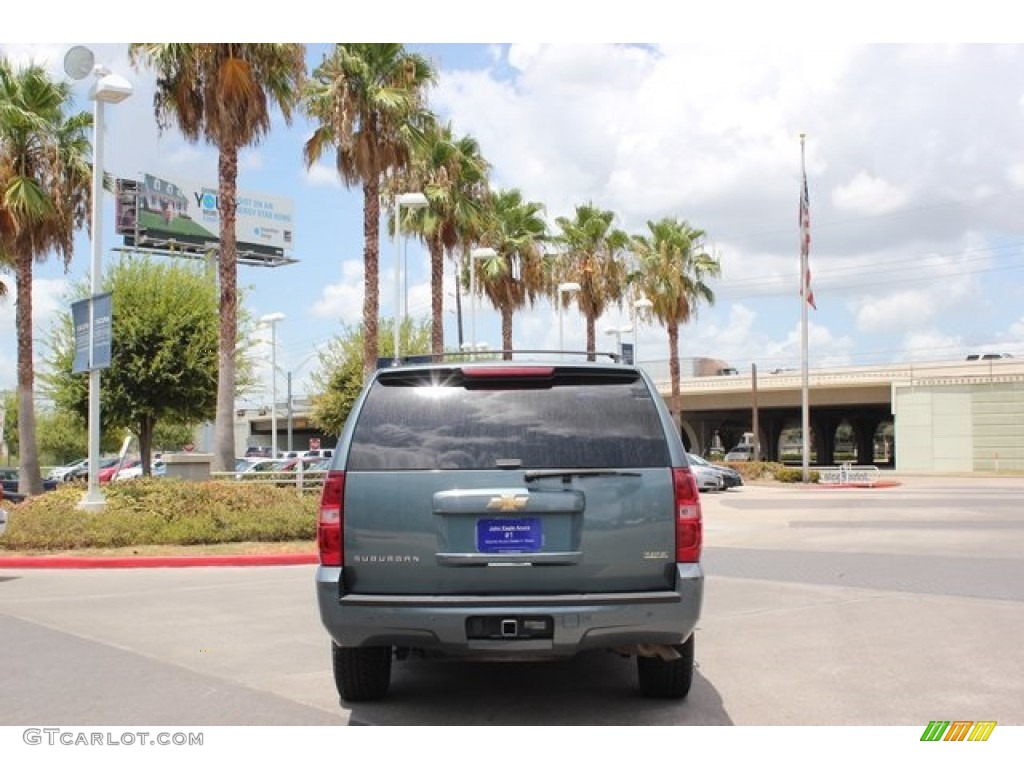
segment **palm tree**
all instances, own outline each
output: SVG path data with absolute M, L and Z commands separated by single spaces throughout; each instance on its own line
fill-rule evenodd
M 363 364 L 364 379 L 376 368 L 378 355 L 380 194 L 382 181 L 387 175 L 399 172 L 410 165 L 412 136 L 416 124 L 424 119 L 425 90 L 436 79 L 432 65 L 422 56 L 406 51 L 403 45 L 395 43 L 342 43 L 315 69 L 303 92 L 304 109 L 318 124 L 304 147 L 304 158 L 308 168 L 330 149 L 334 152 L 336 169 L 347 186 L 362 185 L 364 200 L 364 278 L 363 325 L 365 340 Z
M 512 350 L 512 318 L 515 310 L 534 303 L 539 298 L 546 294 L 549 286 L 548 271 L 541 245 L 548 239 L 543 204 L 525 201 L 519 189 L 496 191 L 490 199 L 480 244 L 494 248 L 494 257 L 480 260 L 469 258 L 468 268 L 477 270 L 477 285 L 501 314 L 502 334 L 502 349 Z
M 423 191 L 430 204 L 426 208 L 409 212 L 410 223 L 403 222 L 403 232 L 408 229 L 418 232 L 427 244 L 430 255 L 431 271 L 431 353 L 440 356 L 444 351 L 443 318 L 444 278 L 444 253 L 452 254 L 461 245 L 464 252 L 477 237 L 482 225 L 484 202 L 488 195 L 487 181 L 488 165 L 482 156 L 477 141 L 470 136 L 455 138 L 450 125 L 441 125 L 431 119 L 415 147 L 414 161 L 407 180 L 399 180 L 401 184 Z
M 193 144 L 202 138 L 218 148 L 218 205 L 220 221 L 218 272 L 220 291 L 220 316 L 217 405 L 214 438 L 214 470 L 229 471 L 235 463 L 234 418 L 238 300 L 236 223 L 238 158 L 240 149 L 257 144 L 270 131 L 272 107 L 277 107 L 289 125 L 305 78 L 305 49 L 302 44 L 268 43 L 131 43 L 128 50 L 134 65 L 152 67 L 157 73 L 157 85 L 154 104 L 158 124 L 162 130 L 173 124 Z
M 71 105 L 70 84 L 51 80 L 43 67 L 32 65 L 15 71 L 6 59 L 0 61 L 0 263 L 14 270 L 16 285 L 16 307 L 19 461 L 19 491 L 29 494 L 42 493 L 35 426 L 32 321 L 32 294 L 33 262 L 45 260 L 52 251 L 58 253 L 67 267 L 72 257 L 74 232 L 88 220 L 91 195 L 91 175 L 88 134 L 93 118 L 87 111 L 69 115 L 65 112 Z
M 577 303 L 586 320 L 586 340 L 588 359 L 593 359 L 596 348 L 595 322 L 612 303 L 620 304 L 625 292 L 627 272 L 622 256 L 629 243 L 629 236 L 622 230 L 613 228 L 614 213 L 589 204 L 575 207 L 575 218 L 557 217 L 556 222 L 561 231 L 556 241 L 563 250 L 557 257 L 555 272 L 558 279 L 580 283 L 580 290 L 576 295 Z
M 700 303 L 713 304 L 715 296 L 705 280 L 721 276 L 720 262 L 706 251 L 704 243 L 705 233 L 676 218 L 664 218 L 659 221 L 648 221 L 649 235 L 638 235 L 633 238 L 634 255 L 637 262 L 637 270 L 631 277 L 632 282 L 645 297 L 652 302 L 651 312 L 668 331 L 669 343 L 671 390 L 670 409 L 678 428 L 681 424 L 680 374 L 678 348 L 680 324 L 688 322 L 697 312 Z

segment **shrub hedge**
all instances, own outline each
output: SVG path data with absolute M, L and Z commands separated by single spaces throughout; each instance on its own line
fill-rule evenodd
M 223 481 L 191 482 L 173 478 L 143 478 L 105 486 L 106 508 L 100 512 L 88 512 L 77 507 L 85 491 L 82 484 L 70 484 L 8 507 L 7 531 L 0 539 L 0 548 L 11 550 L 63 550 L 155 544 L 193 545 L 230 542 L 307 541 L 315 539 L 318 493 L 301 494 L 293 488 Z

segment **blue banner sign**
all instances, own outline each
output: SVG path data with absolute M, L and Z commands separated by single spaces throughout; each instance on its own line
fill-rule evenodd
M 109 367 L 111 363 L 112 298 L 110 293 L 98 295 L 73 303 L 71 307 L 75 338 L 75 354 L 71 372 L 76 374 Z

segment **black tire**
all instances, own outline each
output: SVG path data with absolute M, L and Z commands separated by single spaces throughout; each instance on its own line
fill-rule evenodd
M 350 702 L 367 701 L 381 698 L 387 693 L 390 683 L 392 651 L 391 646 L 360 647 L 348 648 L 332 643 L 333 671 L 338 692 L 342 699 Z
M 690 638 L 681 645 L 673 646 L 681 657 L 671 661 L 665 661 L 658 657 L 637 656 L 638 681 L 641 694 L 647 698 L 668 699 L 682 699 L 686 697 L 691 687 L 694 664 L 694 637 L 691 633 Z

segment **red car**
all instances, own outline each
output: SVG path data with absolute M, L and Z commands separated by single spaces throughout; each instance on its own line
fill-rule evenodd
M 98 479 L 100 483 L 105 483 L 110 482 L 119 469 L 125 469 L 139 465 L 141 460 L 135 459 L 126 459 L 122 464 L 118 464 L 116 461 L 109 466 L 102 468 L 98 474 Z

